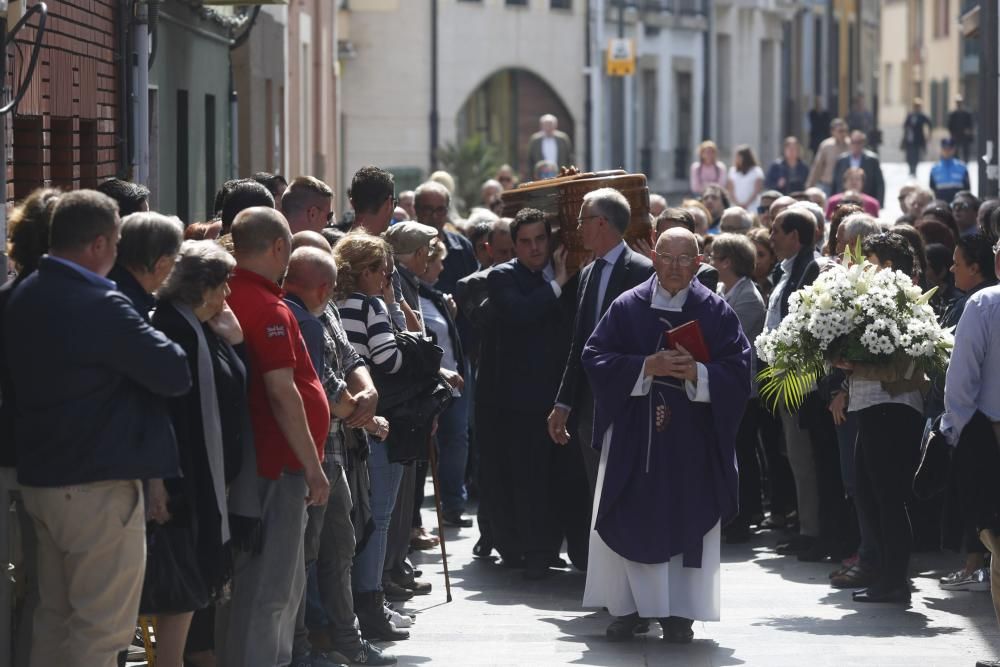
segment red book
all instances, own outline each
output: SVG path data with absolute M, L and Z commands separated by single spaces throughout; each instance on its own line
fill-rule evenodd
M 705 363 L 710 361 L 710 354 L 698 320 L 692 320 L 684 324 L 672 329 L 667 330 L 665 334 L 666 344 L 669 349 L 676 349 L 678 345 L 684 348 L 696 361 Z

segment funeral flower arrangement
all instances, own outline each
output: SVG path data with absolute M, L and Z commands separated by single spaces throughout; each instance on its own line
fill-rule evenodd
M 842 360 L 871 367 L 892 368 L 894 377 L 910 379 L 945 371 L 953 344 L 952 332 L 941 327 L 929 302 L 935 290 L 923 293 L 904 272 L 887 269 L 882 270 L 860 257 L 858 253 L 848 252 L 848 259 L 856 262 L 848 268 L 838 264 L 828 267 L 813 284 L 790 295 L 787 315 L 776 329 L 762 333 L 756 340 L 757 355 L 768 365 L 758 376 L 761 397 L 775 405 L 782 403 L 791 410 L 798 408 L 816 380 L 827 372 L 832 361 Z

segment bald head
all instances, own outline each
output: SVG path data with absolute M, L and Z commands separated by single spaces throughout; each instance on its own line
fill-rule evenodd
M 660 253 L 673 252 L 674 249 L 679 253 L 687 254 L 695 256 L 699 254 L 699 248 L 696 236 L 690 231 L 683 227 L 672 227 L 663 232 L 659 237 L 656 244 L 656 251 Z
M 676 295 L 679 291 L 688 287 L 697 271 L 700 262 L 698 241 L 695 234 L 683 227 L 675 227 L 666 230 L 659 236 L 652 258 L 660 286 L 672 295 Z
M 283 287 L 289 293 L 299 297 L 307 309 L 316 316 L 321 313 L 332 296 L 337 278 L 337 269 L 330 251 L 311 247 L 300 247 L 291 254 Z
M 273 208 L 263 207 L 251 207 L 240 212 L 234 220 L 231 230 L 235 253 L 248 257 L 268 252 L 277 240 L 283 240 L 290 245 L 291 241 L 291 233 L 287 222 L 284 216 Z
M 292 250 L 293 252 L 299 248 L 306 247 L 315 248 L 328 253 L 332 253 L 332 247 L 328 240 L 320 233 L 308 230 L 295 233 L 292 237 Z
M 293 285 L 312 289 L 324 283 L 332 285 L 336 282 L 337 270 L 331 252 L 311 247 L 301 247 L 292 252 L 285 279 L 286 287 Z
M 769 216 L 772 221 L 776 219 L 779 214 L 787 208 L 797 202 L 797 200 L 789 196 L 782 196 L 775 200 L 771 205 L 769 211 Z

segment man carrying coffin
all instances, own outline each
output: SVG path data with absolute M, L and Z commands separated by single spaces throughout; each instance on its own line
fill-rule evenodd
M 684 228 L 673 228 L 661 234 L 651 257 L 657 274 L 615 300 L 586 345 L 582 359 L 595 395 L 594 443 L 601 451 L 595 498 L 584 606 L 607 608 L 616 618 L 606 631 L 610 640 L 621 641 L 648 630 L 648 619 L 659 619 L 666 642 L 690 643 L 693 620 L 718 621 L 720 616 L 720 527 L 736 514 L 738 497 L 735 438 L 751 390 L 750 345 L 733 310 L 722 299 L 693 279 L 701 259 L 694 234 Z M 669 331 L 696 320 L 700 333 L 692 324 L 680 332 Z

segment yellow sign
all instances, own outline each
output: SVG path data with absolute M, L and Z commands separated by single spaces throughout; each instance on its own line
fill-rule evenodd
M 607 52 L 607 58 L 606 67 L 608 76 L 629 76 L 634 75 L 636 66 L 636 59 L 634 43 L 631 39 L 616 38 L 610 40 Z

